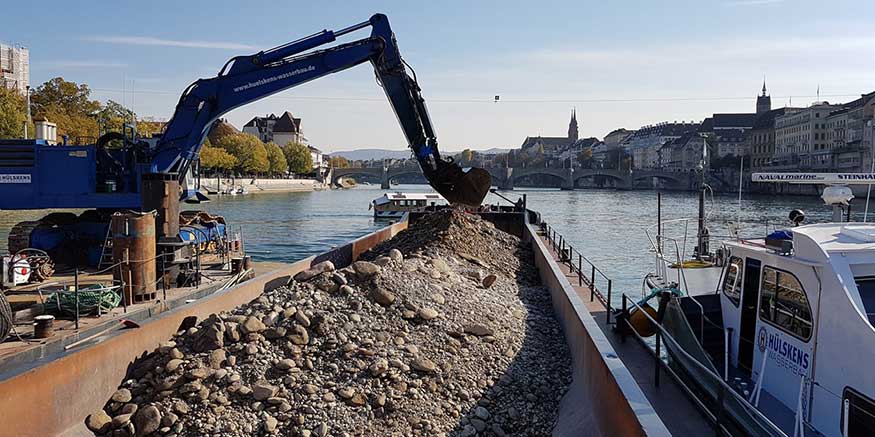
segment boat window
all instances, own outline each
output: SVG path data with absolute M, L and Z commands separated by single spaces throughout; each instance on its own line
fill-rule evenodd
M 855 278 L 856 285 L 864 308 L 863 309 L 871 325 L 875 327 L 875 277 L 863 277 Z
M 728 268 L 724 278 L 722 289 L 724 294 L 735 306 L 739 305 L 740 301 L 742 281 L 741 280 L 741 274 L 742 262 L 741 258 L 733 256 L 730 259 Z
M 799 281 L 793 274 L 766 266 L 763 270 L 761 289 L 760 314 L 761 319 L 771 323 L 799 338 L 807 341 L 810 337 L 812 330 L 812 320 L 810 307 L 804 290 Z
M 842 417 L 841 429 L 844 429 L 844 421 L 848 420 L 848 436 L 870 436 L 875 435 L 875 401 L 850 388 L 846 388 L 843 395 L 842 410 L 841 419 Z M 845 414 L 844 407 L 844 401 L 848 400 L 848 410 Z

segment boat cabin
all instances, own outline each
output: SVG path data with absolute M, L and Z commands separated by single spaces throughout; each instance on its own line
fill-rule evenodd
M 875 435 L 875 377 L 871 371 L 875 359 L 875 224 L 853 223 L 825 223 L 795 227 L 760 240 L 724 241 L 726 256 L 722 274 L 715 293 L 678 299 L 691 331 L 711 358 L 716 371 L 728 381 L 734 380 L 755 407 L 790 436 L 797 426 L 804 425 L 806 435 Z M 696 274 L 690 269 L 685 274 Z
M 393 193 L 387 193 L 380 197 L 372 201 L 371 206 L 374 211 L 374 219 L 400 219 L 405 212 L 417 210 L 429 206 L 436 206 L 447 205 L 448 203 L 440 194 L 434 193 L 408 193 L 397 192 Z

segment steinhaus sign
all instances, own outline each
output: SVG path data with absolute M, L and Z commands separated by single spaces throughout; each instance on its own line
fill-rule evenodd
M 838 184 L 842 185 L 855 184 L 875 184 L 875 173 L 752 173 L 752 182 L 792 183 L 793 184 Z

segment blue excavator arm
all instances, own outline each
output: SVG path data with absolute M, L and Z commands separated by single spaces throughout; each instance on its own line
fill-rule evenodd
M 235 57 L 228 61 L 216 77 L 196 81 L 185 90 L 152 155 L 150 171 L 158 173 L 178 173 L 182 178 L 197 157 L 203 141 L 213 123 L 224 114 L 236 108 L 306 82 L 370 61 L 402 128 L 408 143 L 429 183 L 451 203 L 476 206 L 480 204 L 490 188 L 491 178 L 487 171 L 475 167 L 465 171 L 450 159 L 441 157 L 435 133 L 417 82 L 408 74 L 386 15 L 376 14 L 366 21 L 335 32 L 325 30 L 291 43 L 251 55 Z M 334 41 L 341 36 L 371 26 L 371 37 L 321 50 L 311 50 Z

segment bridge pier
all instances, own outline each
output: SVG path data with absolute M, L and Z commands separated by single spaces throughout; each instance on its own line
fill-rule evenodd
M 388 168 L 384 166 L 382 169 L 381 176 L 381 189 L 387 190 L 390 189 L 390 181 Z
M 574 172 L 572 168 L 568 168 L 564 170 L 564 174 L 562 178 L 562 182 L 560 186 L 560 190 L 574 190 L 574 179 L 573 174 Z
M 499 189 L 504 190 L 514 190 L 513 177 L 513 168 L 508 167 L 504 169 L 504 175 L 503 180 L 499 181 L 497 185 Z

